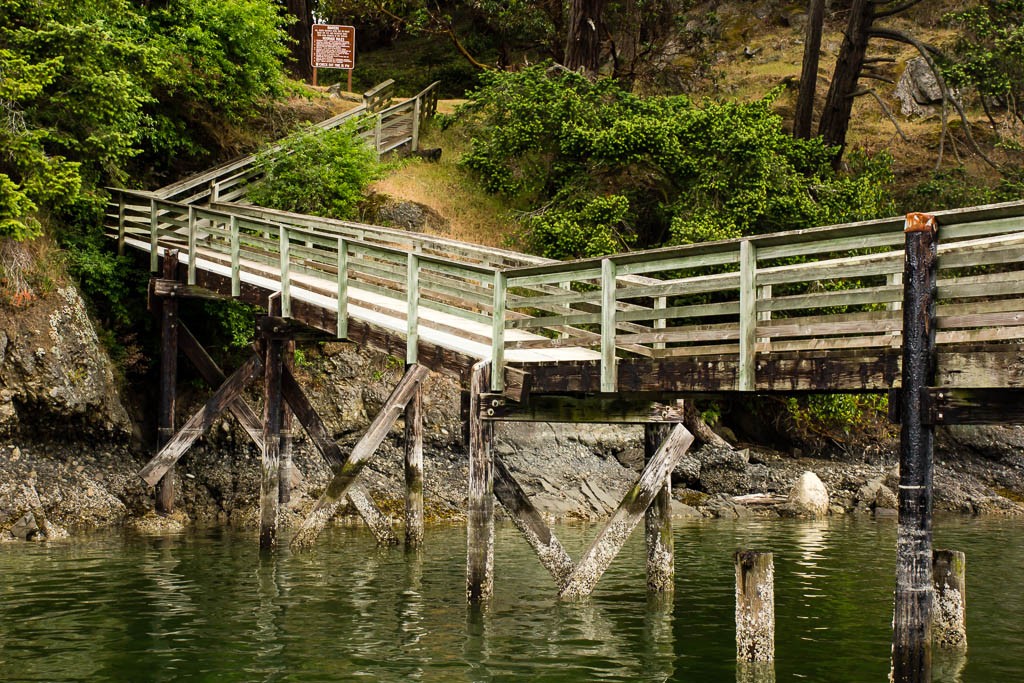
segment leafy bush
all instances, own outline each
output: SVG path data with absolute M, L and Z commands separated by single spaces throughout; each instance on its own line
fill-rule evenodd
M 959 33 L 953 52 L 953 61 L 944 65 L 945 76 L 952 84 L 960 87 L 971 86 L 984 98 L 996 100 L 1007 106 L 1020 123 L 1024 123 L 1024 24 L 1024 0 L 992 0 L 965 11 L 947 14 L 945 18 Z
M 381 176 L 384 167 L 377 159 L 374 150 L 355 134 L 357 124 L 353 122 L 328 131 L 310 127 L 299 132 L 288 141 L 281 152 L 271 151 L 262 155 L 258 163 L 264 175 L 249 188 L 248 199 L 257 204 L 271 208 L 340 219 L 352 219 L 357 217 L 357 208 L 369 183 Z
M 770 106 L 776 93 L 754 103 L 708 102 L 698 106 L 685 96 L 637 97 L 607 79 L 591 82 L 579 74 L 541 65 L 515 73 L 490 72 L 481 76 L 484 84 L 457 113 L 454 122 L 465 125 L 473 137 L 462 163 L 477 173 L 485 189 L 515 199 L 530 208 L 524 222 L 526 244 L 542 254 L 558 258 L 589 256 L 621 250 L 628 245 L 648 246 L 688 243 L 876 217 L 891 210 L 885 186 L 891 179 L 891 159 L 884 154 L 872 159 L 860 156 L 856 173 L 840 176 L 830 168 L 831 150 L 819 140 L 797 140 L 786 133 Z

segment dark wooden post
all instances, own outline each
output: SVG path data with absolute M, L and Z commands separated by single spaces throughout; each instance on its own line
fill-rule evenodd
M 178 303 L 174 297 L 163 297 L 161 301 L 161 359 L 157 451 L 161 449 L 174 437 L 178 343 Z M 155 502 L 157 513 L 166 514 L 173 512 L 175 496 L 175 473 L 172 466 L 163 476 L 157 485 Z M 165 279 L 177 279 L 178 250 L 166 250 L 164 256 L 162 274 Z
M 489 390 L 489 362 L 480 362 L 473 367 L 470 381 L 469 438 L 469 482 L 467 524 L 467 599 L 472 605 L 489 599 L 493 591 L 494 507 L 493 486 L 493 468 L 491 444 L 492 425 L 481 418 L 479 396 Z
M 967 649 L 966 612 L 966 558 L 963 552 L 948 550 L 935 550 L 933 554 L 934 599 L 933 612 L 933 628 L 934 642 L 939 649 L 963 651 Z
M 271 333 L 263 338 L 264 356 L 264 390 L 263 447 L 261 467 L 260 510 L 260 549 L 267 550 L 276 547 L 277 541 L 280 489 L 280 461 L 282 418 L 282 385 L 284 340 Z M 280 310 L 280 299 L 272 298 L 268 307 L 268 313 L 275 316 Z
M 898 510 L 897 568 L 892 656 L 894 683 L 926 682 L 931 680 L 931 618 L 933 596 L 932 575 L 932 464 L 934 427 L 926 422 L 923 408 L 925 391 L 934 383 L 935 301 L 938 235 L 935 218 L 926 214 L 912 213 L 907 215 L 904 279 L 900 462 Z
M 774 638 L 775 626 L 774 603 L 774 569 L 772 552 L 736 551 L 734 557 L 736 586 L 735 590 L 736 600 L 735 613 L 736 629 L 737 663 L 764 663 L 774 661 Z
M 420 383 L 405 408 L 405 473 L 406 491 L 405 540 L 408 548 L 417 548 L 422 545 L 424 529 L 423 462 L 422 383 Z
M 647 589 L 656 592 L 672 592 L 674 587 L 674 550 L 671 515 L 671 470 L 664 484 L 655 496 L 645 515 L 645 535 L 647 554 Z M 670 432 L 671 425 L 667 423 L 649 423 L 644 425 L 644 451 L 645 463 L 650 462 Z
M 292 456 L 293 440 L 293 412 L 286 401 L 282 401 L 281 412 L 281 436 L 279 482 L 279 503 L 283 506 L 290 504 L 292 490 L 294 483 L 294 465 Z M 295 340 L 289 340 L 283 344 L 282 355 L 283 368 L 294 374 Z

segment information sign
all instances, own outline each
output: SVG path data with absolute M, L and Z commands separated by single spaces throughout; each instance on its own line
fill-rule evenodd
M 355 46 L 355 28 L 351 26 L 318 24 L 312 26 L 312 36 L 311 65 L 315 68 L 330 68 L 352 70 L 354 66 Z

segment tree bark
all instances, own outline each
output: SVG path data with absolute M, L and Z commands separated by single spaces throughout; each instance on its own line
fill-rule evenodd
M 876 3 L 872 0 L 853 0 L 850 10 L 849 19 L 819 125 L 819 133 L 827 144 L 838 148 L 833 164 L 838 167 L 842 157 L 858 81 L 863 67 L 871 29 L 875 16 Z
M 295 76 L 303 80 L 312 80 L 311 53 L 311 33 L 313 21 L 311 0 L 284 0 L 284 8 L 286 13 L 294 17 L 296 21 L 288 26 L 288 34 L 295 42 L 290 45 L 293 61 L 291 68 Z
M 601 18 L 606 0 L 571 0 L 564 62 L 564 66 L 572 70 L 582 69 L 589 74 L 596 73 L 600 64 L 602 27 Z
M 809 0 L 808 21 L 805 37 L 805 45 L 793 133 L 795 138 L 810 139 L 812 126 L 824 15 L 825 0 Z

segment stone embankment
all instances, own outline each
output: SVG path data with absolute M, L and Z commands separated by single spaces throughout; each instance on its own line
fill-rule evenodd
M 0 333 L 0 539 L 33 539 L 130 524 L 141 529 L 179 529 L 190 523 L 247 527 L 255 524 L 259 485 L 259 453 L 230 418 L 219 420 L 178 465 L 180 513 L 167 520 L 153 516 L 151 493 L 135 474 L 153 452 L 140 426 L 132 427 L 112 369 L 76 292 L 68 287 L 24 309 L 2 311 Z M 839 458 L 792 457 L 756 447 L 724 447 L 720 444 L 698 446 L 679 461 L 673 475 L 675 511 L 678 516 L 731 518 L 815 513 L 895 516 L 896 443 L 885 443 Z M 642 467 L 642 428 L 596 425 L 502 424 L 498 426 L 494 447 L 541 510 L 554 519 L 588 519 L 608 516 Z M 937 441 L 936 508 L 968 513 L 1020 514 L 1024 477 L 1024 428 L 964 428 L 945 430 Z M 305 350 L 296 369 L 309 396 L 343 449 L 355 444 L 400 377 L 402 362 L 346 343 L 329 343 Z M 468 468 L 459 412 L 459 388 L 447 379 L 433 374 L 424 385 L 426 518 L 437 522 L 464 516 Z M 398 423 L 364 474 L 365 484 L 385 513 L 399 521 L 403 510 L 402 422 Z M 326 485 L 330 470 L 302 435 L 295 438 L 296 494 L 286 513 L 290 522 L 298 521 Z M 179 424 L 205 395 L 194 390 L 180 402 Z M 799 480 L 813 496 L 790 495 Z M 247 397 L 259 413 L 257 395 Z

